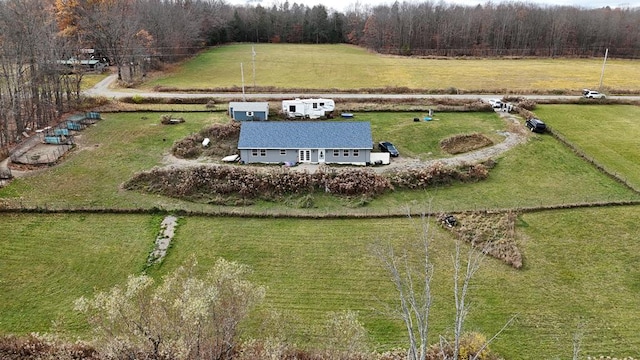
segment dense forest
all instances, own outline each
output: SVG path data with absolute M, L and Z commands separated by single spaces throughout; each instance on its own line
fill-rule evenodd
M 234 6 L 215 0 L 0 0 L 0 63 L 2 79 L 0 83 L 0 150 L 19 139 L 25 131 L 45 126 L 65 112 L 81 105 L 80 86 L 84 69 L 82 62 L 68 59 L 90 59 L 86 49 L 94 49 L 93 56 L 116 67 L 121 80 L 131 81 L 144 75 L 150 68 L 182 59 L 210 46 L 232 42 L 347 43 L 365 47 L 378 52 L 402 55 L 439 56 L 601 56 L 607 48 L 611 57 L 640 58 L 640 8 L 610 8 L 590 9 L 561 6 L 543 7 L 525 3 L 488 3 L 473 7 L 448 4 L 444 2 L 398 2 L 377 6 L 353 5 L 343 14 L 320 5 L 312 7 L 286 2 L 266 8 L 260 5 Z

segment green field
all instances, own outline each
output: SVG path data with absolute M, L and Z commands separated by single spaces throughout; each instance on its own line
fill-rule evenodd
M 640 189 L 640 163 L 637 158 L 640 153 L 640 143 L 637 138 L 640 133 L 640 107 L 632 106 L 603 106 L 587 105 L 578 107 L 565 105 L 545 105 L 535 110 L 536 114 L 542 118 L 554 129 L 561 133 L 572 143 L 612 173 L 616 174 L 633 185 L 636 189 Z
M 585 87 L 598 88 L 602 71 L 602 59 L 524 59 L 512 60 L 490 59 L 423 59 L 381 55 L 368 52 L 362 48 L 346 45 L 240 44 L 213 48 L 186 62 L 171 74 L 161 76 L 145 85 L 150 88 L 156 85 L 186 89 L 242 87 L 241 63 L 244 71 L 245 87 L 250 93 L 253 86 L 297 89 L 362 89 L 373 88 L 456 89 L 464 91 L 488 91 L 504 93 L 535 91 L 571 91 L 577 94 Z M 640 89 L 640 67 L 637 60 L 625 60 L 611 59 L 607 61 L 603 83 L 605 89 Z M 256 52 L 255 63 L 252 56 L 252 47 Z
M 129 274 L 138 273 L 142 270 L 149 252 L 153 249 L 153 243 L 161 218 L 132 215 L 42 215 L 2 214 L 0 232 L 0 303 L 0 333 L 52 332 L 59 329 L 63 332 L 84 333 L 88 330 L 85 323 L 72 314 L 73 301 L 80 296 L 90 294 L 93 290 L 112 286 L 123 282 Z
M 555 211 L 522 215 L 518 219 L 517 236 L 526 258 L 523 270 L 513 270 L 496 260 L 487 258 L 473 282 L 470 294 L 471 312 L 466 328 L 492 335 L 514 315 L 515 320 L 493 345 L 493 349 L 508 359 L 567 358 L 571 356 L 573 336 L 580 323 L 584 330 L 582 341 L 583 356 L 633 356 L 639 344 L 640 318 L 635 310 L 640 304 L 637 295 L 640 271 L 634 267 L 640 248 L 635 239 L 639 207 Z M 390 241 L 401 247 L 410 246 L 416 235 L 408 219 L 344 220 L 295 220 L 187 217 L 182 220 L 170 252 L 162 267 L 151 272 L 156 277 L 173 270 L 192 254 L 196 254 L 204 271 L 219 256 L 250 265 L 254 272 L 252 280 L 268 287 L 265 308 L 283 313 L 288 322 L 280 331 L 288 332 L 291 340 L 309 346 L 322 342 L 321 327 L 328 311 L 355 310 L 369 333 L 372 347 L 381 350 L 403 346 L 402 324 L 383 313 L 386 305 L 393 305 L 395 298 L 393 286 L 370 249 L 372 244 Z M 0 233 L 0 270 L 4 274 L 0 283 L 0 323 L 3 332 L 59 331 L 81 335 L 85 329 L 71 310 L 74 298 L 123 282 L 129 273 L 138 273 L 142 268 L 159 222 L 159 218 L 146 216 L 80 215 L 25 215 L 0 215 L 3 223 L 12 223 L 11 229 L 4 227 Z M 453 241 L 449 234 L 433 226 L 432 257 L 437 270 L 433 281 L 435 301 L 431 321 L 431 334 L 450 334 L 452 321 L 452 269 Z

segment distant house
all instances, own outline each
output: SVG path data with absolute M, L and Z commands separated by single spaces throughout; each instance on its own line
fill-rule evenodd
M 95 59 L 82 60 L 73 58 L 66 60 L 58 60 L 57 64 L 64 68 L 71 70 L 96 71 L 101 72 L 105 69 L 107 65 L 99 60 Z
M 333 100 L 320 98 L 316 99 L 300 99 L 299 98 L 292 100 L 282 100 L 282 113 L 288 118 L 304 118 L 315 119 L 323 117 L 330 117 L 335 108 L 335 104 Z
M 268 120 L 269 106 L 268 102 L 230 102 L 228 111 L 231 118 L 237 121 L 255 121 Z
M 373 145 L 370 122 L 301 121 L 271 121 L 269 122 L 244 122 L 241 127 L 238 147 L 240 154 L 240 160 L 244 163 L 328 163 L 364 165 L 370 162 L 371 153 Z

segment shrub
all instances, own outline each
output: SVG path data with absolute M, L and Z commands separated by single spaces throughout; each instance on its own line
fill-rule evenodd
M 459 346 L 459 351 L 457 359 L 464 360 L 468 359 L 489 360 L 499 359 L 499 357 L 491 353 L 488 347 L 483 347 L 486 343 L 486 338 L 484 335 L 474 332 L 466 333 L 461 336 Z M 426 359 L 430 360 L 453 359 L 454 352 L 453 343 L 444 341 L 439 344 L 434 344 L 428 349 Z
M 193 259 L 163 278 L 163 282 L 156 286 L 153 279 L 147 275 L 129 276 L 126 286 L 116 286 L 108 292 L 100 292 L 90 299 L 81 298 L 76 301 L 76 310 L 88 316 L 88 321 L 101 336 L 102 353 L 108 358 L 155 359 L 199 359 L 204 358 L 231 359 L 238 343 L 241 320 L 246 319 L 251 309 L 264 299 L 265 289 L 246 280 L 249 270 L 246 266 L 221 259 L 203 276 L 197 276 L 197 262 Z
M 320 191 L 347 198 L 358 198 L 361 206 L 365 205 L 373 198 L 395 188 L 422 189 L 432 186 L 450 184 L 454 181 L 473 182 L 485 179 L 488 175 L 487 168 L 483 164 L 465 165 L 454 168 L 437 163 L 432 166 L 419 169 L 414 169 L 387 175 L 381 175 L 369 170 L 349 169 L 338 171 L 331 171 L 322 170 L 312 174 L 284 168 L 272 169 L 232 166 L 207 166 L 155 168 L 146 172 L 140 172 L 122 185 L 125 189 L 142 191 L 186 199 L 219 203 L 227 203 L 230 198 L 271 200 L 294 194 L 311 194 L 316 191 Z M 183 155 L 188 155 L 193 148 L 186 147 Z
M 466 134 L 456 135 L 440 141 L 440 147 L 446 152 L 450 154 L 457 154 L 471 151 L 494 144 L 489 138 L 482 134 L 478 133 L 473 133 L 471 134 Z
M 136 104 L 142 104 L 144 102 L 144 98 L 143 96 L 139 94 L 136 94 L 131 97 L 132 102 Z
M 240 124 L 236 122 L 232 122 L 225 124 L 215 124 L 202 130 L 195 134 L 191 134 L 184 138 L 176 141 L 171 148 L 171 153 L 176 157 L 188 159 L 194 159 L 203 156 L 225 156 L 236 149 L 240 131 Z M 209 138 L 211 141 L 208 147 L 203 147 L 202 143 L 205 138 Z
M 93 347 L 88 344 L 80 342 L 74 343 L 65 342 L 51 337 L 37 334 L 32 334 L 26 337 L 6 336 L 0 337 L 0 359 L 7 360 L 55 360 L 64 359 L 87 360 L 97 360 L 101 359 L 98 353 Z
M 501 260 L 514 268 L 519 269 L 523 266 L 523 260 L 522 255 L 515 241 L 515 223 L 517 215 L 513 212 L 491 214 L 484 212 L 470 212 L 456 215 L 457 222 L 457 226 L 448 229 L 453 232 L 461 239 L 469 243 L 473 246 L 484 251 L 491 256 Z M 445 218 L 443 213 L 439 218 L 440 223 Z

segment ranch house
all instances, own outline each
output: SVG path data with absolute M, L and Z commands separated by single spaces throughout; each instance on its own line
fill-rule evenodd
M 269 102 L 230 102 L 228 112 L 232 119 L 238 121 L 257 121 L 268 120 L 269 106 Z
M 365 165 L 371 162 L 371 153 L 373 146 L 370 122 L 300 121 L 272 121 L 268 122 L 246 122 L 242 123 L 238 145 L 241 163 L 328 163 Z

